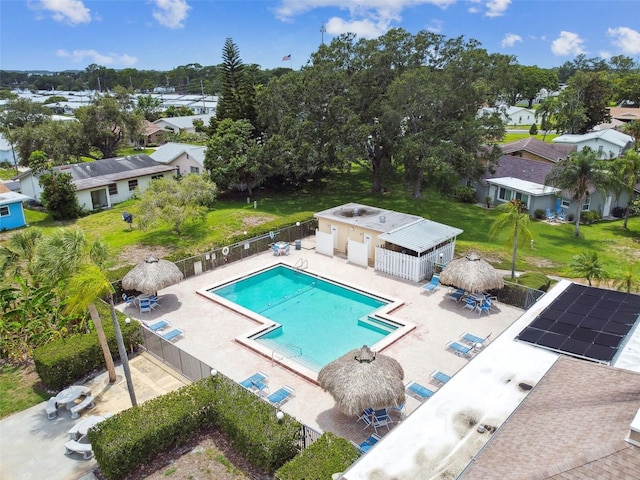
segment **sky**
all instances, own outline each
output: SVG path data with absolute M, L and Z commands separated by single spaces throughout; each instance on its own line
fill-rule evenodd
M 164 71 L 195 62 L 203 66 L 221 64 L 224 39 L 231 38 L 238 47 L 243 64 L 256 64 L 265 70 L 280 67 L 297 69 L 306 64 L 322 42 L 328 43 L 337 35 L 350 31 L 364 38 L 376 38 L 392 28 L 401 27 L 413 34 L 425 29 L 451 38 L 461 36 L 479 41 L 488 52 L 514 55 L 520 64 L 549 68 L 560 65 L 580 54 L 607 59 L 616 55 L 625 55 L 640 63 L 640 0 L 252 0 L 1 0 L 0 5 L 0 70 L 84 70 L 90 63 L 116 69 L 129 68 Z

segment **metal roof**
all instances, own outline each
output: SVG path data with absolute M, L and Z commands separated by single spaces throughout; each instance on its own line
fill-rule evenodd
M 429 220 L 421 219 L 414 222 L 384 233 L 379 236 L 379 240 L 386 242 L 420 253 L 424 252 L 463 233 L 461 229 Z
M 501 178 L 494 178 L 486 179 L 487 183 L 510 189 L 533 196 L 542 196 L 558 194 L 561 190 L 553 187 L 547 186 L 541 184 L 512 177 L 503 177 Z

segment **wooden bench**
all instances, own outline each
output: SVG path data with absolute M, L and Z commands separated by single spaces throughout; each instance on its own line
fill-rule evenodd
M 94 397 L 89 395 L 88 395 L 79 403 L 74 406 L 70 408 L 71 414 L 71 418 L 78 418 L 80 411 L 86 408 L 89 409 L 94 407 Z
M 84 459 L 90 459 L 93 455 L 92 451 L 92 447 L 87 438 L 84 436 L 77 440 L 70 440 L 65 443 L 65 454 L 76 453 L 82 454 Z
M 47 402 L 46 407 L 46 411 L 48 418 L 49 419 L 53 419 L 57 417 L 57 404 L 56 399 L 55 397 L 51 397 Z

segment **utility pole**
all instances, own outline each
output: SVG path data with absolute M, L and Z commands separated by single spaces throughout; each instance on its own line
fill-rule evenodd
M 321 35 L 322 44 L 324 45 L 324 33 L 326 32 L 326 28 L 324 24 L 323 24 L 320 29 Z

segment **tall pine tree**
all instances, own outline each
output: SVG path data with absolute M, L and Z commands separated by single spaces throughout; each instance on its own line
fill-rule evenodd
M 255 128 L 256 122 L 255 99 L 255 89 L 250 77 L 245 70 L 245 66 L 240 58 L 239 50 L 237 46 L 231 38 L 226 38 L 223 50 L 223 61 L 221 69 L 221 93 L 216 113 L 218 121 L 225 119 L 238 120 L 248 120 Z

